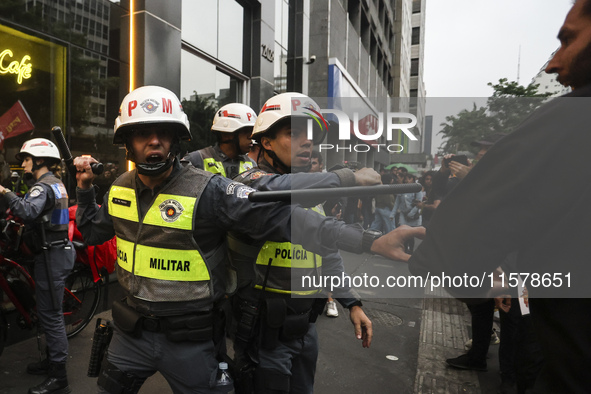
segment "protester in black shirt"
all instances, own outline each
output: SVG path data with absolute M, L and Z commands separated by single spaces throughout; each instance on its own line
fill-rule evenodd
M 520 272 L 562 279 L 562 286 L 557 279 L 549 286 L 529 280 L 530 310 L 546 362 L 536 384 L 536 393 L 587 393 L 591 385 L 591 376 L 584 367 L 591 358 L 591 287 L 588 283 L 591 251 L 589 236 L 591 232 L 591 188 L 582 180 L 591 176 L 591 165 L 587 159 L 591 138 L 589 131 L 591 96 L 591 0 L 577 0 L 568 15 L 558 35 L 562 45 L 545 71 L 558 74 L 558 81 L 572 88 L 573 92 L 542 106 L 508 136 L 497 143 L 440 205 L 432 219 L 425 239 L 408 262 L 412 274 L 480 275 L 492 272 L 509 252 L 518 251 L 517 266 Z M 481 287 L 449 287 L 448 292 L 462 299 L 484 297 Z M 565 168 L 572 170 L 570 174 L 563 173 Z

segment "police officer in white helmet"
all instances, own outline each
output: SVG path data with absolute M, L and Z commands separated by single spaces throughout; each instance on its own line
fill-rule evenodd
M 25 195 L 29 188 L 26 184 L 17 171 L 12 171 L 10 178 L 2 185 L 14 192 L 20 197 Z
M 211 131 L 216 134 L 218 141 L 215 145 L 188 153 L 184 159 L 190 161 L 194 166 L 215 174 L 219 174 L 230 179 L 247 170 L 257 165 L 248 155 L 252 142 L 250 137 L 256 118 L 256 114 L 254 110 L 246 105 L 239 103 L 231 103 L 220 108 L 214 117 Z
M 252 384 L 256 393 L 312 393 L 318 352 L 318 339 L 314 322 L 326 305 L 326 295 L 319 292 L 319 288 L 305 288 L 296 286 L 304 281 L 300 278 L 345 275 L 341 256 L 337 252 L 316 254 L 304 249 L 301 244 L 269 242 L 262 244 L 239 234 L 232 234 L 229 238 L 230 249 L 238 275 L 238 289 L 234 304 L 235 316 L 238 328 L 234 345 L 237 362 L 243 370 L 248 370 L 250 361 L 256 360 L 253 376 L 240 376 L 244 380 L 250 380 L 254 383 L 237 382 L 245 387 Z M 349 176 L 355 178 L 354 174 L 348 169 L 333 173 L 301 173 L 310 170 L 312 142 L 307 135 L 307 120 L 311 118 L 306 114 L 320 111 L 318 105 L 309 97 L 299 93 L 284 93 L 273 97 L 264 104 L 253 131 L 252 137 L 260 145 L 262 150 L 257 168 L 245 172 L 235 179 L 260 190 L 277 189 L 279 178 L 300 185 L 307 180 L 317 187 L 332 187 L 334 182 L 344 182 Z M 362 340 L 363 347 L 369 347 L 372 339 L 372 324 L 363 311 L 361 302 L 357 294 L 348 288 L 340 288 L 335 290 L 335 296 L 344 307 L 349 309 L 356 337 Z M 249 326 L 252 310 L 259 310 L 260 331 L 254 332 Z M 372 184 L 379 183 L 379 174 L 370 169 L 366 169 L 370 180 L 376 178 Z M 324 215 L 321 205 L 312 209 Z M 308 232 L 303 238 L 317 236 Z
M 87 244 L 95 245 L 117 236 L 117 276 L 127 296 L 120 302 L 115 302 L 112 309 L 115 331 L 98 382 L 101 393 L 136 393 L 148 377 L 159 371 L 169 383 L 174 393 L 213 393 L 215 381 L 224 335 L 223 317 L 218 314 L 227 284 L 227 254 L 225 236 L 230 229 L 239 233 L 247 233 L 254 239 L 284 242 L 292 239 L 291 226 L 310 232 L 322 232 L 317 238 L 307 244 L 306 248 L 335 250 L 342 246 L 351 251 L 362 252 L 362 232 L 358 229 L 327 220 L 313 212 L 275 203 L 251 203 L 247 197 L 254 190 L 244 185 L 179 162 L 177 155 L 180 141 L 191 137 L 187 118 L 176 95 L 167 89 L 156 86 L 145 86 L 130 92 L 123 100 L 115 126 L 114 143 L 124 143 L 130 160 L 134 161 L 136 169 L 125 173 L 115 180 L 99 208 L 96 202 L 90 163 L 97 161 L 90 157 L 78 157 L 73 161 L 77 168 L 77 224 Z M 365 243 L 367 251 L 376 243 Z
M 35 256 L 35 289 L 37 313 L 45 335 L 47 346 L 45 360 L 27 365 L 27 372 L 36 375 L 49 375 L 42 383 L 29 389 L 30 394 L 70 393 L 66 370 L 66 362 L 68 355 L 68 346 L 62 308 L 65 280 L 73 267 L 75 259 L 75 251 L 68 237 L 69 214 L 68 209 L 68 195 L 64 185 L 59 178 L 61 157 L 55 143 L 43 138 L 35 138 L 25 142 L 16 157 L 22 164 L 24 171 L 24 178 L 31 178 L 37 181 L 22 199 L 14 193 L 0 185 L 0 194 L 6 199 L 13 214 L 24 221 L 29 230 L 24 238 L 26 244 Z M 43 253 L 42 246 L 48 246 L 48 254 Z M 45 238 L 47 245 L 39 241 Z M 47 268 L 51 269 L 48 276 Z M 49 282 L 50 277 L 53 283 Z

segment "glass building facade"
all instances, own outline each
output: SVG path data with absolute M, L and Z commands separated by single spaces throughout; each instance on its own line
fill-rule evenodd
M 164 86 L 178 95 L 190 120 L 193 140 L 182 147 L 187 151 L 202 148 L 216 142 L 209 128 L 216 110 L 229 102 L 242 102 L 258 112 L 266 100 L 275 94 L 290 91 L 298 91 L 316 98 L 341 96 L 329 79 L 338 71 L 358 92 L 358 96 L 376 98 L 374 104 L 379 111 L 390 110 L 391 98 L 396 97 L 396 69 L 393 19 L 394 11 L 388 2 L 330 0 L 331 8 L 324 3 L 307 0 L 13 0 L 0 2 L 0 85 L 3 93 L 0 97 L 0 149 L 3 181 L 20 166 L 14 157 L 25 140 L 36 137 L 50 138 L 50 129 L 55 126 L 61 127 L 74 155 L 90 154 L 104 163 L 108 171 L 99 181 L 105 190 L 115 177 L 127 169 L 124 147 L 112 146 L 113 126 L 122 99 L 132 88 L 148 85 Z M 329 163 L 352 159 L 376 168 L 389 160 L 372 151 L 352 157 L 340 155 L 328 158 Z M 379 19 L 383 29 L 369 29 L 365 21 L 368 15 Z
M 31 0 L 5 2 L 1 4 L 0 21 L 0 86 L 0 117 L 2 180 L 8 179 L 12 170 L 20 171 L 20 163 L 15 158 L 25 140 L 38 137 L 51 139 L 50 129 L 58 125 L 66 135 L 74 156 L 82 154 L 91 154 L 103 162 L 108 169 L 107 174 L 120 172 L 125 167 L 124 152 L 111 144 L 113 122 L 118 113 L 119 85 L 121 81 L 120 40 L 120 19 L 124 11 L 117 4 L 100 0 L 86 1 L 74 0 L 40 1 Z
M 89 154 L 104 163 L 107 171 L 96 181 L 104 192 L 116 176 L 127 170 L 124 147 L 112 145 L 113 127 L 122 98 L 133 88 L 146 85 L 164 86 L 178 95 L 190 120 L 193 139 L 183 147 L 187 152 L 207 146 L 216 140 L 209 130 L 216 109 L 230 102 L 245 103 L 257 111 L 270 96 L 288 89 L 287 67 L 290 3 L 286 0 L 174 0 L 160 1 L 138 0 L 16 0 L 0 4 L 0 111 L 0 158 L 2 182 L 9 178 L 12 170 L 20 171 L 20 163 L 14 158 L 25 140 L 38 137 L 53 139 L 49 130 L 58 125 L 63 131 L 74 155 Z M 65 178 L 73 198 L 73 183 Z

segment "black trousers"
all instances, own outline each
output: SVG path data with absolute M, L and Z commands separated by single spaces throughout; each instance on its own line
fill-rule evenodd
M 471 313 L 472 335 L 472 346 L 468 353 L 470 359 L 478 363 L 485 363 L 490 343 L 492 329 L 493 325 L 494 309 L 494 299 L 488 299 L 481 303 L 467 306 Z

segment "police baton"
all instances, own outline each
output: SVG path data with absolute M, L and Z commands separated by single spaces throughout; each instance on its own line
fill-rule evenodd
M 341 187 L 331 188 L 305 189 L 275 191 L 256 191 L 249 194 L 248 199 L 252 202 L 286 202 L 302 204 L 314 201 L 323 201 L 332 198 L 351 197 L 372 196 L 384 194 L 401 194 L 418 192 L 422 190 L 422 185 L 415 183 L 409 184 L 380 185 L 370 186 Z
M 41 227 L 41 238 L 42 246 L 44 257 L 46 273 L 46 277 L 49 283 L 48 282 L 49 291 L 53 307 L 55 310 L 59 310 L 60 306 L 56 294 L 53 277 L 53 273 L 51 269 L 49 248 L 50 246 L 47 241 L 46 236 L 45 227 L 45 223 L 41 220 L 39 223 Z
M 61 128 L 58 126 L 54 126 L 51 131 L 54 137 L 57 146 L 63 158 L 67 168 L 70 175 L 75 182 L 77 169 L 73 164 L 73 158 L 71 152 L 62 132 Z M 91 163 L 91 170 L 95 175 L 99 175 L 103 173 L 104 168 L 102 163 Z

